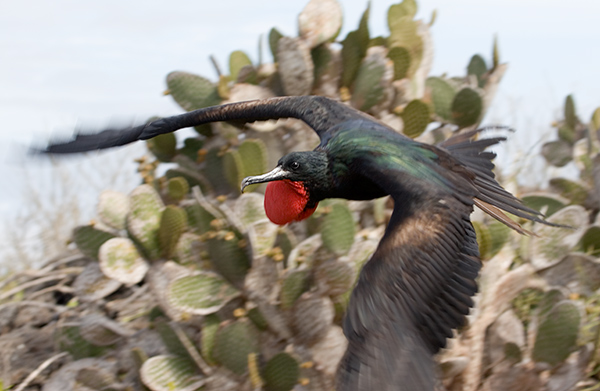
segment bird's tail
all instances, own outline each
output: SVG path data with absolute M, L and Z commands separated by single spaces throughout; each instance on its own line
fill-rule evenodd
M 484 150 L 507 139 L 503 137 L 475 139 L 475 135 L 488 128 L 482 128 L 455 135 L 438 145 L 446 150 L 456 159 L 470 170 L 475 176 L 473 182 L 478 193 L 475 199 L 475 204 L 486 213 L 515 230 L 523 234 L 532 234 L 507 216 L 504 211 L 531 221 L 556 226 L 546 221 L 541 213 L 524 205 L 520 200 L 507 191 L 497 182 L 493 170 L 495 166 L 493 160 L 497 155 L 493 152 Z

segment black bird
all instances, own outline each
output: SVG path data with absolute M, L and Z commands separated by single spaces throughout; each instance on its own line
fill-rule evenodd
M 474 140 L 477 130 L 454 136 L 437 146 L 427 145 L 403 136 L 369 116 L 328 98 L 313 96 L 275 98 L 216 106 L 157 120 L 148 124 L 124 129 L 111 129 L 92 135 L 79 134 L 72 142 L 49 145 L 43 153 L 73 153 L 108 148 L 147 139 L 183 128 L 216 121 L 252 121 L 283 118 L 296 118 L 302 120 L 315 130 L 322 142 L 312 151 L 291 153 L 281 158 L 276 168 L 269 173 L 243 179 L 242 190 L 249 184 L 269 182 L 265 196 L 265 208 L 270 219 L 278 225 L 307 218 L 315 209 L 319 201 L 328 198 L 367 200 L 390 194 L 395 203 L 393 214 L 378 248 L 363 268 L 351 296 L 343 326 L 349 345 L 338 369 L 337 390 L 344 391 L 433 390 L 436 382 L 433 355 L 445 346 L 454 329 L 460 327 L 473 304 L 471 297 L 477 292 L 476 278 L 481 266 L 476 236 L 469 218 L 474 205 L 522 234 L 527 232 L 505 215 L 504 211 L 529 220 L 546 223 L 538 212 L 527 207 L 498 184 L 492 171 L 495 154 L 484 149 L 505 139 L 500 137 Z

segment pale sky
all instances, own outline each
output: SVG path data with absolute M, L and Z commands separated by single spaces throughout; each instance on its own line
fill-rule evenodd
M 76 123 L 100 127 L 116 119 L 142 121 L 153 115 L 174 115 L 182 110 L 163 94 L 166 74 L 174 70 L 190 71 L 215 79 L 216 75 L 208 60 L 208 55 L 214 55 L 226 70 L 229 52 L 239 49 L 244 50 L 256 61 L 259 35 L 266 35 L 273 25 L 286 35 L 296 35 L 297 16 L 308 0 L 269 1 L 263 0 L 244 1 L 238 0 L 201 1 L 107 0 L 100 2 L 80 0 L 0 0 L 0 136 L 0 156 L 5 156 L 17 145 L 29 145 L 32 139 L 46 138 L 50 135 L 69 135 Z M 508 145 L 516 152 L 529 150 L 545 134 L 553 138 L 548 124 L 556 118 L 566 95 L 574 94 L 580 117 L 587 122 L 593 110 L 600 105 L 600 30 L 598 26 L 600 1 L 584 0 L 424 0 L 419 2 L 418 16 L 428 21 L 434 8 L 439 13 L 432 29 L 435 52 L 434 65 L 431 75 L 464 75 L 471 55 L 479 53 L 489 60 L 494 34 L 498 35 L 502 62 L 509 62 L 509 68 L 490 112 L 484 122 L 503 123 L 517 128 L 519 141 Z M 3 179 L 3 190 L 0 194 L 0 216 L 22 209 L 22 170 L 12 159 L 0 159 L 0 175 Z M 387 35 L 386 12 L 392 0 L 372 0 L 370 24 L 372 36 Z M 367 2 L 342 0 L 344 24 L 340 39 L 356 27 Z M 263 60 L 270 61 L 268 46 L 264 45 Z M 43 168 L 33 166 L 32 171 L 43 176 Z

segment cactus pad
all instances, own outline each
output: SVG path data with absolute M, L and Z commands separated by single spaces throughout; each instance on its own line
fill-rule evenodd
M 351 102 L 354 107 L 362 111 L 367 111 L 384 99 L 384 78 L 386 71 L 387 59 L 380 47 L 370 48 L 366 57 L 361 64 L 357 72 L 352 89 L 352 95 Z
M 573 228 L 556 227 L 537 225 L 534 232 L 539 236 L 532 238 L 532 248 L 534 256 L 531 261 L 534 266 L 539 269 L 550 266 L 558 262 L 576 246 L 584 232 L 584 228 L 587 223 L 588 217 L 587 213 L 583 207 L 577 205 L 573 205 L 562 209 L 551 216 L 548 220 L 550 222 L 568 226 Z
M 181 310 L 190 313 L 200 315 L 208 315 L 216 312 L 231 300 L 239 296 L 240 292 L 215 273 L 202 272 L 191 276 L 183 276 L 171 282 L 168 288 L 167 295 L 168 299 L 172 305 Z
M 176 71 L 168 74 L 166 79 L 168 88 L 171 96 L 184 110 L 191 111 L 210 106 L 219 104 L 221 100 L 218 94 L 216 86 L 209 80 L 200 76 L 185 72 Z
M 199 203 L 195 201 L 185 203 L 184 208 L 187 214 L 188 224 L 196 230 L 198 234 L 202 234 L 206 233 L 212 229 L 211 223 L 221 217 L 217 210 L 203 199 L 203 203 Z
M 600 225 L 592 225 L 586 230 L 580 241 L 579 245 L 582 251 L 588 254 L 590 254 L 596 257 L 600 255 Z
M 152 138 L 146 141 L 147 147 L 154 155 L 159 161 L 164 162 L 170 162 L 176 154 L 176 143 L 177 145 L 176 137 L 174 133 L 165 133 Z
M 132 241 L 126 238 L 113 238 L 104 243 L 100 248 L 99 253 L 99 262 L 102 272 L 108 277 L 129 286 L 136 284 L 142 280 L 149 268 L 149 265 L 139 253 Z
M 288 354 L 283 352 L 277 354 L 270 359 L 265 366 L 262 372 L 262 376 L 265 381 L 265 391 L 289 391 L 293 389 L 298 380 L 300 370 L 298 362 Z
M 545 362 L 553 366 L 563 362 L 575 350 L 581 317 L 579 310 L 573 301 L 562 301 L 555 306 L 540 323 L 537 333 L 532 353 L 533 360 L 540 362 Z
M 323 43 L 333 40 L 339 32 L 342 26 L 342 10 L 338 0 L 310 0 L 298 17 L 299 36 L 307 43 L 311 49 Z
M 231 231 L 228 235 L 226 232 L 222 238 L 213 238 L 208 241 L 208 250 L 213 267 L 217 271 L 230 282 L 236 286 L 240 286 L 243 282 L 247 272 L 250 267 L 251 262 L 244 248 L 242 248 L 240 241 Z
M 176 177 L 168 179 L 167 184 L 167 192 L 170 199 L 176 202 L 180 201 L 186 196 L 189 191 L 189 186 L 188 182 L 185 178 L 181 177 Z
M 266 218 L 266 214 L 263 207 L 264 199 L 263 195 L 256 193 L 244 193 L 236 200 L 235 211 L 244 225 L 250 225 L 258 221 Z
M 361 45 L 358 33 L 357 31 L 351 31 L 342 42 L 342 52 L 341 52 L 343 63 L 343 67 L 341 80 L 341 84 L 343 87 L 347 87 L 351 86 L 355 79 L 364 57 L 366 53 L 366 46 L 364 49 Z
M 543 144 L 541 153 L 549 164 L 558 167 L 563 167 L 572 160 L 573 152 L 572 147 L 567 141 L 561 140 L 557 140 Z
M 356 231 L 353 217 L 351 211 L 345 203 L 340 202 L 336 202 L 330 206 L 331 211 L 324 215 L 321 226 L 321 236 L 324 246 L 329 250 L 337 254 L 343 254 L 348 252 L 354 241 L 354 236 Z
M 264 143 L 259 139 L 249 139 L 242 142 L 238 148 L 239 155 L 240 155 L 243 167 L 243 177 L 257 175 L 261 174 L 267 171 L 267 149 Z M 235 186 L 239 186 L 238 182 Z
M 226 175 L 223 158 L 221 153 L 220 148 L 212 148 L 205 154 L 203 173 L 210 183 L 214 191 L 218 194 L 223 194 L 229 192 L 231 189 L 228 181 Z M 235 188 L 239 188 L 238 183 Z
M 158 233 L 158 237 L 162 255 L 166 258 L 170 258 L 181 236 L 187 227 L 187 216 L 185 210 L 178 206 L 172 205 L 168 205 L 162 212 Z
M 309 286 L 308 278 L 310 273 L 306 270 L 290 270 L 284 279 L 283 282 L 280 295 L 280 304 L 282 309 L 287 309 L 291 308 L 299 297 L 308 290 Z
M 154 259 L 158 257 L 159 253 L 158 237 L 157 233 L 159 228 L 162 211 L 164 208 L 162 201 L 154 188 L 149 185 L 141 185 L 132 191 L 129 197 L 130 201 L 130 212 L 127 219 L 127 229 L 131 237 L 141 246 L 148 257 Z
M 406 48 L 400 47 L 395 47 L 390 49 L 388 53 L 388 57 L 393 61 L 394 65 L 394 80 L 398 80 L 402 79 L 406 77 L 410 66 L 410 54 Z
M 314 80 L 314 67 L 310 53 L 310 49 L 303 41 L 298 38 L 283 37 L 278 40 L 277 55 L 279 66 L 279 72 L 284 91 L 286 95 L 308 95 L 312 88 Z
M 269 33 L 268 39 L 269 43 L 270 50 L 272 54 L 273 58 L 273 62 L 278 62 L 277 55 L 277 50 L 279 39 L 283 37 L 283 33 L 282 35 L 276 28 L 272 28 Z
M 347 292 L 354 284 L 356 278 L 356 274 L 353 266 L 346 262 L 334 261 L 326 261 L 316 266 L 315 275 L 316 279 L 325 286 L 326 293 L 331 296 L 338 296 Z
M 129 201 L 126 195 L 122 193 L 110 190 L 105 190 L 100 195 L 96 211 L 102 222 L 111 227 L 120 230 L 125 229 L 125 225 L 127 214 L 129 210 Z
M 478 123 L 483 111 L 483 102 L 481 97 L 478 92 L 470 88 L 463 88 L 455 96 L 451 106 L 453 123 L 461 127 L 466 127 L 474 125 Z
M 247 66 L 253 67 L 252 62 L 246 53 L 239 51 L 234 51 L 230 54 L 229 61 L 229 65 L 230 75 L 232 80 L 237 80 L 241 70 Z
M 249 228 L 249 236 L 251 240 L 253 253 L 255 257 L 259 255 L 266 255 L 273 247 L 277 238 L 278 226 L 274 224 L 268 219 L 263 219 L 252 224 Z
M 237 193 L 239 193 L 239 185 L 244 177 L 244 167 L 242 159 L 240 153 L 236 150 L 231 149 L 226 151 L 222 158 L 223 160 L 223 167 L 226 179 L 228 183 L 231 188 L 236 190 Z
M 494 257 L 504 246 L 507 242 L 509 238 L 511 230 L 505 225 L 497 221 L 492 221 L 487 227 L 490 233 L 491 237 L 489 252 L 489 258 Z
M 178 150 L 178 153 L 183 155 L 187 157 L 194 162 L 198 161 L 199 156 L 199 152 L 202 148 L 204 146 L 204 142 L 198 138 L 191 137 L 184 139 L 184 146 Z
M 199 248 L 202 244 L 201 237 L 198 235 L 191 232 L 184 232 L 181 236 L 176 246 L 173 254 L 173 258 L 180 264 L 193 264 L 198 262 L 200 256 L 199 252 Z
M 567 126 L 571 129 L 575 129 L 579 121 L 577 117 L 576 112 L 574 100 L 572 95 L 568 95 L 565 100 L 564 111 L 565 122 Z
M 399 19 L 404 17 L 408 17 L 413 18 L 416 14 L 418 8 L 415 0 L 402 0 L 399 4 L 395 4 L 389 7 L 387 16 L 388 20 L 388 25 L 390 29 L 397 23 L 399 23 Z
M 479 249 L 481 259 L 488 259 L 491 246 L 491 235 L 487 227 L 482 223 L 477 221 L 473 221 L 472 224 L 475 231 Z
M 98 252 L 101 246 L 107 241 L 115 237 L 115 235 L 105 231 L 96 228 L 92 225 L 88 225 L 84 226 L 80 226 L 74 229 L 73 234 L 73 239 L 76 244 L 78 249 L 85 255 L 95 259 L 98 259 Z
M 425 130 L 430 121 L 429 107 L 423 102 L 421 100 L 415 99 L 406 106 L 402 112 L 401 116 L 404 122 L 403 133 L 410 138 L 415 138 L 422 134 Z
M 215 342 L 213 350 L 213 356 L 216 361 L 238 375 L 242 375 L 248 371 L 248 355 L 252 353 L 259 353 L 259 332 L 249 319 L 241 319 L 227 324 L 222 325 L 216 333 Z
M 474 55 L 471 59 L 469 63 L 467 68 L 467 72 L 469 75 L 473 75 L 477 77 L 478 85 L 481 89 L 485 84 L 485 80 L 482 78 L 487 71 L 487 66 L 484 59 L 479 55 Z
M 292 325 L 297 333 L 296 335 L 300 342 L 304 344 L 310 345 L 317 342 L 325 336 L 331 326 L 335 314 L 333 302 L 327 297 L 319 297 L 316 293 L 306 292 L 295 302 L 292 312 Z
M 444 79 L 437 77 L 429 77 L 426 82 L 426 86 L 429 92 L 434 109 L 435 114 L 444 120 L 449 121 L 452 119 L 452 103 L 456 94 L 456 92 L 452 86 Z
M 219 328 L 220 322 L 218 315 L 214 314 L 205 316 L 202 328 L 201 339 L 201 352 L 203 357 L 209 364 L 214 365 L 215 363 L 212 354 L 215 342 L 217 332 Z
M 424 56 L 424 41 L 419 32 L 419 22 L 413 20 L 412 16 L 407 15 L 400 17 L 393 17 L 389 20 L 390 36 L 388 39 L 388 47 L 402 47 L 408 50 L 411 60 L 409 68 L 407 73 L 407 77 L 413 77 L 420 66 Z M 393 12 L 393 7 L 390 7 L 390 11 L 388 14 L 388 19 Z
M 151 358 L 145 361 L 140 370 L 140 376 L 143 383 L 153 391 L 192 390 L 196 390 L 204 384 L 204 380 L 200 374 L 192 361 L 186 358 L 169 355 L 160 355 Z

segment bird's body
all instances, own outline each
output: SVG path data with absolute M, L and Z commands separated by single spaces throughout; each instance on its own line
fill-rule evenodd
M 368 116 L 337 102 L 321 97 L 288 97 L 246 102 L 203 109 L 122 131 L 110 130 L 94 135 L 80 135 L 71 143 L 49 146 L 45 153 L 66 153 L 105 148 L 208 122 L 228 120 L 250 121 L 288 117 L 302 119 L 316 131 L 322 141 L 313 151 L 292 153 L 283 157 L 274 170 L 266 174 L 244 179 L 242 188 L 250 184 L 269 182 L 265 196 L 265 209 L 271 221 L 282 224 L 306 218 L 314 211 L 319 201 L 328 198 L 364 200 L 390 195 L 395 203 L 393 214 L 376 251 L 363 268 L 351 296 L 343 326 L 349 345 L 338 370 L 337 389 L 343 391 L 433 390 L 436 376 L 433 355 L 445 345 L 453 330 L 461 326 L 473 303 L 471 297 L 477 290 L 476 279 L 481 265 L 475 233 L 469 218 L 475 204 L 494 217 L 520 232 L 525 231 L 505 215 L 503 210 L 533 221 L 544 222 L 537 212 L 526 207 L 497 183 L 492 172 L 494 153 L 484 151 L 486 147 L 501 142 L 502 138 L 474 140 L 475 131 L 455 136 L 438 146 L 426 145 L 407 138 Z
M 376 123 L 363 120 L 352 120 L 333 127 L 330 135 L 309 155 L 291 154 L 283 158 L 278 166 L 289 173 L 277 174 L 306 184 L 310 206 L 325 198 L 370 199 L 389 194 L 393 197 L 396 207 L 377 250 L 363 268 L 351 296 L 343 326 L 349 345 L 338 372 L 338 389 L 343 390 L 432 390 L 436 376 L 432 357 L 452 335 L 452 330 L 462 325 L 472 303 L 471 296 L 478 290 L 475 282 L 480 266 L 476 237 L 469 218 L 477 191 L 473 182 L 474 175 L 447 151 L 415 142 Z M 288 197 L 265 198 L 267 212 L 270 203 L 288 203 Z M 243 184 L 255 182 L 251 178 Z

